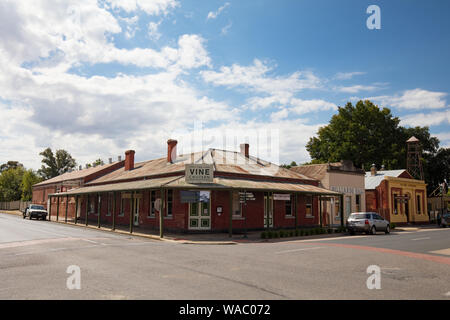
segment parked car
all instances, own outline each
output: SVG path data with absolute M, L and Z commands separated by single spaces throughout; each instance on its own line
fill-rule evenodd
M 443 214 L 439 214 L 438 219 L 438 225 L 439 225 L 445 228 L 445 227 L 450 226 L 450 213 L 445 213 Z
M 46 220 L 47 215 L 47 211 L 46 210 L 42 205 L 30 204 L 25 209 L 23 213 L 23 217 L 24 219 L 28 217 L 31 221 L 32 218 L 43 219 L 41 220 Z
M 387 234 L 391 233 L 390 232 L 390 222 L 386 220 L 376 213 L 374 212 L 359 212 L 355 213 L 352 213 L 347 220 L 347 228 L 352 235 L 358 232 L 364 232 L 368 234 L 376 234 L 377 231 L 383 231 Z

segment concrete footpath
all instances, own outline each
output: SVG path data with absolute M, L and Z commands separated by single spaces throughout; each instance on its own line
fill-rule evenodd
M 158 230 L 134 230 L 131 235 L 155 240 L 175 242 L 183 244 L 219 245 L 233 245 L 241 243 L 269 243 L 328 238 L 332 238 L 348 236 L 348 233 L 337 233 L 316 235 L 304 236 L 299 236 L 270 239 L 261 239 L 261 231 L 250 231 L 245 234 L 241 233 L 233 234 L 231 238 L 228 233 L 175 233 L 165 232 L 163 238 L 160 238 Z M 82 227 L 107 232 L 113 232 L 123 234 L 130 235 L 128 228 L 118 227 L 114 230 L 109 227 L 99 227 L 96 225 L 86 225 L 82 223 L 75 224 L 71 222 L 66 223 L 62 220 L 56 221 L 55 217 L 52 217 L 51 222 L 53 222 L 75 227 Z M 392 232 L 417 232 L 423 230 L 436 229 L 440 227 L 432 223 L 427 225 L 407 226 L 396 227 Z M 18 210 L 2 210 L 0 213 L 4 213 L 13 215 L 22 216 L 22 212 Z

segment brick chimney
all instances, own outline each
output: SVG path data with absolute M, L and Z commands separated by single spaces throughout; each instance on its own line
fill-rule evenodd
M 172 163 L 176 161 L 177 154 L 176 150 L 177 140 L 169 139 L 167 142 L 168 146 L 167 151 L 167 162 Z
M 243 143 L 245 144 L 240 144 L 240 153 L 246 157 L 247 158 L 249 158 L 249 144 L 247 143 Z
M 135 151 L 133 150 L 127 150 L 125 153 L 125 171 L 128 171 L 134 169 L 134 159 Z
M 375 176 L 377 174 L 377 170 L 375 164 L 372 164 L 371 169 L 371 176 Z

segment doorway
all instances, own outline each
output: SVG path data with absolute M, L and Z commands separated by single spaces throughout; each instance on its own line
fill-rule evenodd
M 264 228 L 273 228 L 273 195 L 271 192 L 268 192 L 264 193 Z
M 134 202 L 133 205 L 133 225 L 135 226 L 139 226 L 139 209 L 140 199 L 138 198 L 134 198 L 133 201 Z
M 210 230 L 211 228 L 210 200 L 207 202 L 197 202 L 189 203 L 189 230 Z

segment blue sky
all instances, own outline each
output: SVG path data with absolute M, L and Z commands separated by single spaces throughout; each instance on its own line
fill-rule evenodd
M 0 130 L 0 161 L 17 160 L 36 169 L 40 166 L 39 152 L 47 147 L 67 149 L 81 165 L 99 158 L 115 157 L 130 148 L 135 149 L 137 161 L 164 156 L 167 138 L 180 139 L 180 150 L 188 152 L 194 129 L 201 120 L 204 130 L 203 147 L 223 148 L 223 136 L 229 128 L 237 143 L 262 130 L 277 131 L 276 155 L 267 155 L 274 162 L 309 161 L 305 146 L 309 138 L 337 112 L 337 106 L 367 98 L 382 106 L 389 107 L 405 126 L 429 126 L 431 132 L 441 140 L 441 146 L 450 146 L 450 110 L 449 106 L 450 40 L 450 2 L 401 0 L 379 1 L 344 0 L 340 1 L 262 1 L 137 0 L 67 1 L 41 0 L 34 3 L 6 1 L 0 5 L 0 65 L 3 70 L 0 80 L 0 115 L 5 125 Z M 366 25 L 368 6 L 377 4 L 381 11 L 381 29 L 369 30 Z M 271 147 L 260 139 L 257 146 L 252 143 L 249 151 L 262 156 Z M 194 149 L 202 147 L 195 141 Z

